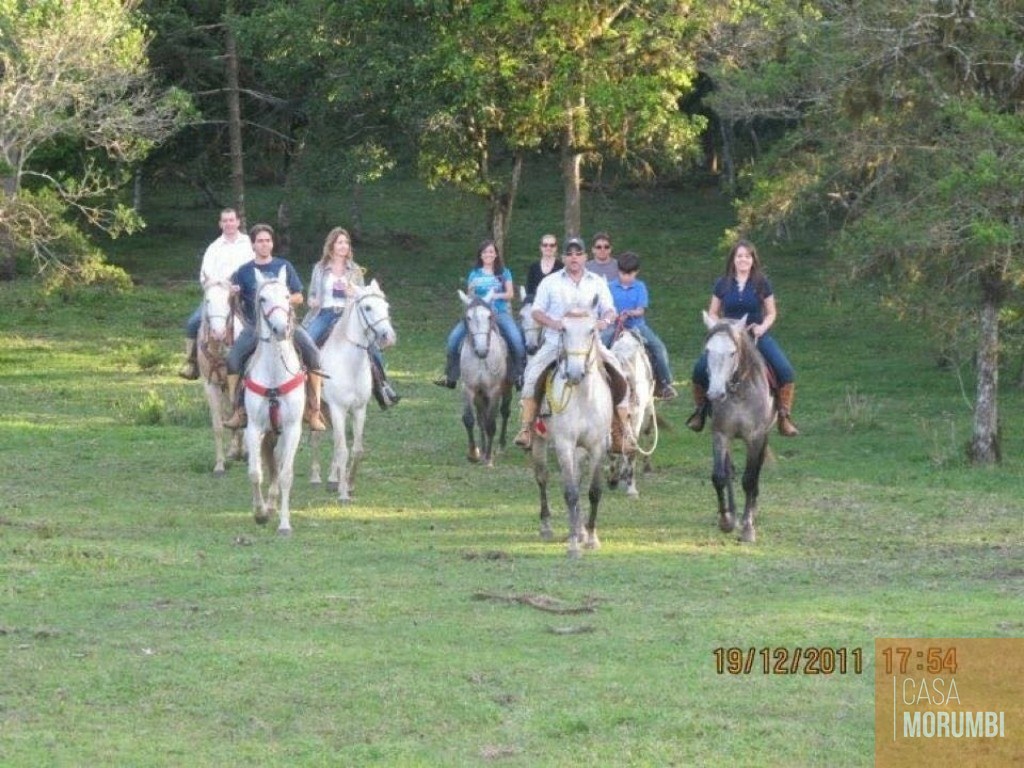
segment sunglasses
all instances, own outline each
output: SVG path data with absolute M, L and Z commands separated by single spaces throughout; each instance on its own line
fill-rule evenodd
M 541 245 L 542 247 L 551 248 L 557 247 L 557 243 L 553 242 L 542 242 Z
M 593 247 L 596 249 L 605 250 L 610 249 L 610 244 L 595 244 Z

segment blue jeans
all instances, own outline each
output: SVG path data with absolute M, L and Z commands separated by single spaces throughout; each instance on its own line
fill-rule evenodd
M 257 334 L 251 326 L 246 325 L 232 346 L 227 359 L 227 369 L 229 374 L 240 375 L 244 370 L 247 360 L 255 350 L 257 343 Z M 320 371 L 320 366 L 319 350 L 306 330 L 298 325 L 294 330 L 293 341 L 305 367 L 309 371 Z
M 197 340 L 202 320 L 203 303 L 200 304 L 187 320 L 185 326 L 187 338 Z
M 495 312 L 494 317 L 500 333 L 508 345 L 512 360 L 511 379 L 516 379 L 521 375 L 525 366 L 526 356 L 525 343 L 520 329 L 514 317 L 508 312 Z M 446 347 L 446 377 L 451 381 L 457 381 L 460 375 L 460 357 L 462 344 L 467 334 L 465 322 L 460 321 L 453 329 L 449 335 Z
M 627 329 L 637 333 L 643 340 L 646 351 L 651 362 L 654 378 L 659 385 L 670 385 L 673 379 L 668 357 L 667 348 L 654 331 L 648 325 L 644 324 Z M 606 347 L 611 347 L 616 327 L 612 325 L 602 333 L 602 341 Z
M 775 375 L 777 385 L 781 387 L 794 381 L 795 377 L 795 371 L 780 347 L 770 334 L 765 334 L 757 341 L 757 347 Z M 706 350 L 694 366 L 692 378 L 693 382 L 700 385 L 706 390 L 709 385 L 709 376 Z
M 331 330 L 341 316 L 342 312 L 340 310 L 336 312 L 332 309 L 320 309 L 309 324 L 310 325 L 304 327 L 317 345 L 322 347 L 330 333 Z

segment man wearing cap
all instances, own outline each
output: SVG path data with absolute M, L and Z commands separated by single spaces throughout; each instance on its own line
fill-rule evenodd
M 586 253 L 583 241 L 576 236 L 566 240 L 563 257 L 564 267 L 541 281 L 534 298 L 532 316 L 544 329 L 544 340 L 540 349 L 530 358 L 525 371 L 521 402 L 521 429 L 513 442 L 526 450 L 532 446 L 533 426 L 538 407 L 534 394 L 538 378 L 545 369 L 556 360 L 559 350 L 562 319 L 569 310 L 578 307 L 591 307 L 596 297 L 596 309 L 599 318 L 597 326 L 599 332 L 605 330 L 616 319 L 616 311 L 607 282 L 603 277 L 585 269 Z M 622 426 L 622 451 L 633 451 L 637 446 L 631 431 L 628 412 L 629 394 L 627 389 L 622 401 L 616 405 L 616 413 Z M 597 346 L 603 361 L 625 379 L 619 362 L 600 342 Z

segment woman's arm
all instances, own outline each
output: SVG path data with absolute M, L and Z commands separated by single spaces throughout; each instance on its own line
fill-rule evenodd
M 768 332 L 775 322 L 777 315 L 776 305 L 774 296 L 768 296 L 763 301 L 763 313 L 764 317 L 763 322 L 757 325 L 751 326 L 751 330 L 756 338 L 759 338 Z

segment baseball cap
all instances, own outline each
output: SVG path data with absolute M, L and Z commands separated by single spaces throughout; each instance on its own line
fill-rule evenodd
M 585 252 L 586 250 L 585 245 L 582 239 L 578 237 L 572 237 L 567 239 L 564 246 L 564 253 L 567 253 L 571 250 L 579 250 Z

